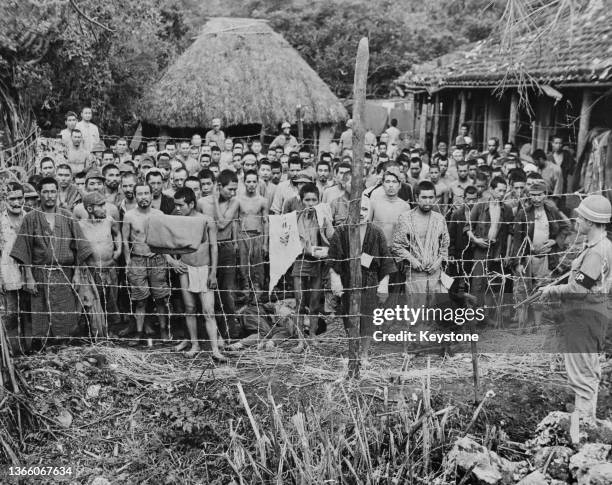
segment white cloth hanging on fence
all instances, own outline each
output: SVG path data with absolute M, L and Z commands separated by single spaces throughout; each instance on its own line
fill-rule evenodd
M 270 259 L 270 273 L 269 294 L 273 289 L 281 278 L 287 271 L 303 250 L 300 240 L 297 222 L 296 212 L 292 212 L 286 214 L 269 216 L 269 237 L 270 245 L 269 249 Z

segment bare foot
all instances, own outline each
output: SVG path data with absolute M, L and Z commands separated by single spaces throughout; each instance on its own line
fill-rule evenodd
M 150 325 L 151 324 L 145 323 L 144 330 L 147 336 L 148 335 L 152 335 L 156 334 L 156 333 L 155 329 Z
M 302 342 L 300 342 L 297 346 L 292 349 L 291 348 L 291 352 L 296 353 L 301 353 L 304 351 L 305 347 L 304 343 Z
M 191 347 L 190 351 L 186 352 L 186 354 L 185 355 L 190 358 L 192 358 L 196 356 L 201 350 L 198 344 L 192 344 Z
M 229 345 L 227 348 L 228 351 L 238 351 L 243 349 L 244 347 L 244 345 L 240 342 L 236 342 L 236 343 Z
M 212 355 L 212 359 L 217 362 L 227 362 L 230 360 L 220 352 L 219 351 L 215 352 L 213 350 Z
M 275 346 L 275 345 L 274 341 L 271 340 L 265 343 L 265 350 L 270 351 L 274 350 Z
M 178 352 L 185 350 L 189 347 L 190 342 L 187 340 L 183 340 L 181 343 L 174 347 L 174 350 Z

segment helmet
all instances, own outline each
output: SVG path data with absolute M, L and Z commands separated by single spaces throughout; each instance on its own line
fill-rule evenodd
M 601 195 L 590 195 L 582 200 L 576 211 L 581 216 L 585 219 L 592 222 L 605 224 L 610 222 L 610 219 L 612 215 L 612 205 L 608 199 Z

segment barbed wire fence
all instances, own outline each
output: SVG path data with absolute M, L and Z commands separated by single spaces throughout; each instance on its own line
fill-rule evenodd
M 110 271 L 116 271 L 120 278 L 116 283 L 107 283 L 103 285 L 75 284 L 72 276 L 63 269 L 51 270 L 52 265 L 22 265 L 36 272 L 59 271 L 60 280 L 38 282 L 38 288 L 47 296 L 45 318 L 77 317 L 80 321 L 79 336 L 55 336 L 51 325 L 42 337 L 45 342 L 79 341 L 83 339 L 127 341 L 132 339 L 129 335 L 121 337 L 114 334 L 118 327 L 109 322 L 118 318 L 122 329 L 134 318 L 135 301 L 131 293 L 134 289 L 125 276 L 126 265 L 114 262 L 110 265 L 83 264 L 79 266 L 94 274 Z M 253 264 L 251 253 L 245 261 L 236 250 L 237 265 L 217 265 L 217 271 L 235 271 L 239 279 L 247 275 L 238 288 L 218 288 L 214 290 L 218 301 L 223 293 L 233 296 L 241 293 L 245 286 L 250 294 L 260 289 L 260 296 L 267 294 L 272 298 L 239 301 L 239 311 L 230 312 L 217 305 L 214 316 L 222 332 L 228 338 L 227 317 L 243 319 L 247 316 L 254 317 L 244 329 L 243 336 L 254 335 L 248 343 L 260 346 L 277 334 L 284 340 L 298 337 L 303 330 L 299 325 L 299 318 L 323 316 L 326 312 L 318 314 L 301 313 L 295 297 L 303 298 L 315 292 L 321 294 L 321 305 L 331 291 L 327 282 L 321 289 L 301 288 L 302 296 L 294 294 L 288 273 L 273 290 L 265 291 L 265 281 L 258 281 L 262 267 L 265 273 L 274 257 Z M 455 276 L 469 280 L 485 279 L 485 293 L 495 296 L 493 305 L 482 305 L 486 310 L 511 311 L 517 306 L 516 297 L 509 300 L 499 288 L 504 285 L 527 288 L 532 288 L 540 282 L 550 282 L 551 276 L 518 275 L 511 270 L 519 260 L 524 259 L 525 239 L 517 252 L 503 257 L 469 258 L 462 256 L 460 267 L 463 272 Z M 12 152 L 11 164 L 24 166 L 31 174 L 41 157 L 62 153 L 61 141 L 44 139 L 33 133 Z M 163 272 L 171 292 L 167 316 L 172 331 L 184 326 L 183 318 L 191 314 L 184 311 L 179 289 L 171 268 L 164 264 L 152 269 Z M 119 295 L 121 311 L 109 312 L 105 307 L 95 311 L 81 296 L 79 290 L 89 285 L 99 287 Z M 78 306 L 72 311 L 54 307 L 48 295 L 54 286 L 71 285 Z M 574 234 L 574 240 L 570 241 L 567 249 L 547 253 L 548 257 L 557 257 L 560 261 L 550 273 L 557 274 L 566 267 L 579 246 L 578 236 Z M 30 321 L 36 315 L 28 305 L 29 296 L 23 288 L 15 293 L 17 302 L 16 313 L 23 320 Z M 474 274 L 476 264 L 500 263 L 500 259 L 505 260 L 498 270 Z M 347 342 L 351 339 L 346 335 L 323 336 L 316 337 L 321 342 Z M 337 308 L 330 314 L 336 318 L 364 317 L 364 315 L 338 312 Z M 264 243 L 262 235 L 242 236 L 242 241 Z M 347 292 L 375 290 L 375 286 L 365 285 L 359 288 L 346 288 Z M 328 259 L 321 262 L 321 276 L 325 279 L 328 264 L 334 260 Z M 439 210 L 445 214 L 455 207 L 451 204 L 438 204 Z M 73 244 L 80 242 L 90 244 L 91 240 L 72 237 L 67 242 Z M 62 239 L 49 234 L 34 236 L 48 240 L 53 239 L 57 242 Z M 148 336 L 151 342 L 168 343 L 164 338 Z M 52 261 L 58 262 L 58 257 L 52 244 Z M 501 225 L 515 226 L 515 221 L 500 221 Z M 96 319 L 104 321 L 102 327 L 91 324 Z M 556 195 L 560 197 L 577 196 L 574 192 Z M 200 328 L 198 340 L 210 342 L 210 338 L 204 339 Z M 404 280 L 395 289 L 403 294 Z M 132 268 L 143 271 L 151 268 L 136 265 Z M 548 220 L 552 223 L 568 222 L 568 219 Z M 455 222 L 469 225 L 471 220 L 455 220 Z M 515 203 L 522 204 L 527 202 L 527 198 L 519 198 Z M 152 310 L 147 315 L 155 319 L 159 316 Z M 20 341 L 26 337 L 21 329 L 18 337 Z M 346 222 L 335 227 L 350 227 Z M 203 311 L 198 311 L 197 316 L 202 319 Z M 348 258 L 341 261 L 350 262 L 355 258 Z M 174 352 L 157 348 L 160 352 Z M 480 200 L 476 205 L 488 203 Z M 231 222 L 239 224 L 239 218 Z M 151 288 L 139 288 L 150 292 Z

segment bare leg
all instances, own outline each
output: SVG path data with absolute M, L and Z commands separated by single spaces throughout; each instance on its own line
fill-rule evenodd
M 219 351 L 218 333 L 218 329 L 214 314 L 214 293 L 210 291 L 208 292 L 199 294 L 206 325 L 206 329 L 210 339 L 212 354 L 215 359 L 222 361 L 227 361 L 227 358 Z
M 144 323 L 146 307 L 146 300 L 140 300 L 135 303 L 135 312 L 136 328 L 138 333 L 142 333 L 144 329 Z
M 196 304 L 195 295 L 185 289 L 183 274 L 179 280 L 181 281 L 181 293 L 184 305 L 185 313 L 185 320 L 189 336 L 189 340 L 183 340 L 175 349 L 178 351 L 185 350 L 189 345 L 189 341 L 191 342 L 191 352 L 197 352 L 200 350 L 197 336 L 197 322 L 195 314 L 196 310 Z
M 166 340 L 170 338 L 168 330 L 168 314 L 169 310 L 168 305 L 168 298 L 163 299 L 155 300 L 155 303 L 158 315 L 158 319 L 160 327 L 161 337 L 162 340 Z

